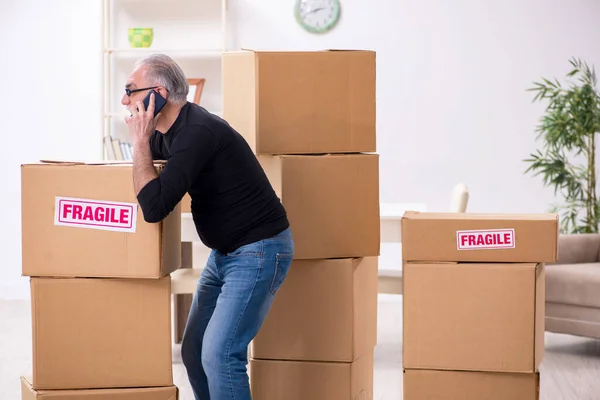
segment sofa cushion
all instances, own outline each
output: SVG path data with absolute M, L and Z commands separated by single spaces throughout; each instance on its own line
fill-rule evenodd
M 600 262 L 595 263 L 567 264 L 546 265 L 546 301 L 551 302 L 593 307 L 600 307 Z
M 558 242 L 558 257 L 557 264 L 568 264 L 589 263 L 600 262 L 600 234 L 565 234 L 559 235 Z

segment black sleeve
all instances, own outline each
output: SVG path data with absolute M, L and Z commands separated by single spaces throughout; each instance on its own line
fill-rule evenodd
M 138 196 L 138 200 L 146 222 L 160 222 L 170 213 L 181 200 L 208 161 L 215 153 L 218 139 L 212 131 L 203 126 L 188 126 L 181 129 L 172 144 L 171 153 L 162 171 L 157 178 L 149 182 L 143 187 Z
M 162 144 L 163 136 L 159 131 L 154 131 L 149 140 L 152 157 L 153 160 L 166 160 L 162 152 Z

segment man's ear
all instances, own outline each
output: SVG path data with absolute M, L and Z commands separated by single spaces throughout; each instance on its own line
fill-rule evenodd
M 168 91 L 164 88 L 162 87 L 161 87 L 157 88 L 158 93 L 163 97 L 163 98 L 168 99 L 168 95 L 169 95 Z

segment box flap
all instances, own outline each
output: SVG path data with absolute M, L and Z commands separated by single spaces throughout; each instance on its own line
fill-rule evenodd
M 38 164 L 28 164 L 31 165 L 47 164 L 64 165 L 129 165 L 133 164 L 133 160 L 98 160 L 94 161 L 90 160 L 89 161 L 77 160 L 61 160 L 41 159 Z M 156 165 L 161 165 L 166 164 L 166 160 L 155 160 L 152 162 Z
M 331 48 L 333 49 L 327 49 L 322 51 L 337 52 L 362 52 L 375 53 L 375 51 L 374 50 L 360 49 L 335 49 Z
M 41 159 L 38 164 L 32 164 L 35 165 L 46 164 L 63 166 L 68 165 L 119 165 L 126 164 L 124 165 L 132 164 L 132 160 L 100 160 L 94 161 L 72 160 L 61 160 Z
M 350 49 L 352 48 L 344 49 L 340 48 L 320 49 L 321 50 L 303 49 L 291 50 L 287 49 L 285 50 L 279 49 L 261 50 L 250 48 L 241 48 L 241 51 L 228 51 L 228 53 L 244 52 L 263 53 L 306 53 L 329 52 L 368 52 L 375 53 L 375 50 L 361 49 Z
M 285 159 L 298 159 L 319 158 L 346 158 L 344 159 L 355 157 L 363 157 L 380 156 L 376 153 L 354 152 L 350 152 L 348 153 L 324 153 L 290 154 L 281 154 L 270 156 L 269 157 Z
M 406 211 L 402 218 L 404 219 L 435 220 L 439 219 L 450 220 L 512 220 L 535 221 L 558 221 L 558 214 L 551 213 L 533 214 L 517 214 L 495 213 L 465 213 L 437 212 Z

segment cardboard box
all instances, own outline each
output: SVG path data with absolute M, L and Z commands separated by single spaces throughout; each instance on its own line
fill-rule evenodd
M 476 371 L 518 372 L 528 373 L 537 371 L 544 354 L 545 282 L 544 264 L 531 263 L 409 263 L 404 263 L 403 274 L 404 281 L 403 304 L 403 366 L 409 369 L 469 370 Z
M 31 278 L 32 323 L 33 389 L 79 389 L 172 386 L 172 361 L 170 276 L 157 279 Z
M 181 204 L 181 212 L 184 213 L 190 213 L 191 211 L 191 198 L 189 194 L 187 192 L 182 199 Z
M 21 377 L 21 386 L 22 400 L 77 400 L 81 399 L 88 400 L 178 400 L 178 389 L 176 386 L 161 387 L 136 388 L 112 389 L 91 389 L 69 390 L 36 390 L 32 388 L 31 380 L 25 377 Z
M 269 179 L 287 212 L 295 242 L 295 259 L 343 258 L 378 256 L 380 251 L 379 178 L 379 157 L 376 153 L 347 155 L 257 156 Z
M 539 400 L 539 386 L 540 380 L 538 372 L 528 373 L 501 373 L 419 370 L 405 370 L 403 381 L 404 400 L 419 400 L 423 399 L 434 400 Z
M 22 165 L 22 274 L 26 276 L 154 278 L 164 276 L 179 268 L 181 253 L 181 213 L 179 204 L 161 223 L 146 223 L 134 192 L 132 177 L 132 165 L 124 163 L 105 164 L 59 163 L 40 163 Z M 163 164 L 156 164 L 157 172 L 161 170 Z
M 558 237 L 559 231 L 558 214 L 519 214 L 439 213 L 427 213 L 410 211 L 405 213 L 402 219 L 402 247 L 403 259 L 407 261 L 450 261 L 497 262 L 556 262 L 558 255 Z
M 223 80 L 223 116 L 248 142 L 256 154 L 296 154 L 376 152 L 376 56 L 374 51 L 305 51 L 265 52 L 245 50 L 225 53 L 222 60 Z
M 377 340 L 378 257 L 367 258 L 312 260 L 294 260 L 287 276 L 261 329 L 252 342 L 252 357 L 256 359 L 275 359 L 284 360 L 352 362 L 366 354 L 372 353 Z
M 342 400 L 373 399 L 373 382 L 374 364 L 373 351 L 352 363 L 317 362 L 297 361 L 263 360 L 250 359 L 250 375 L 252 398 L 259 400 Z

